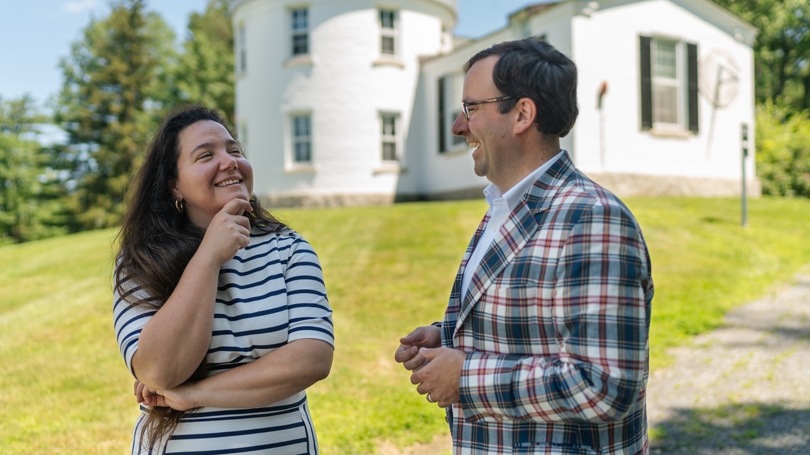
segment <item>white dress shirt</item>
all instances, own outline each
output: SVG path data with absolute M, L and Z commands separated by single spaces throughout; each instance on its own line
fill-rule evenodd
M 561 151 L 514 186 L 502 194 L 496 185 L 490 183 L 483 191 L 489 207 L 488 213 L 490 217 L 479 240 L 466 265 L 462 279 L 461 288 L 461 299 L 464 300 L 471 280 L 481 261 L 500 229 L 530 189 L 535 181 L 553 165 L 562 154 Z

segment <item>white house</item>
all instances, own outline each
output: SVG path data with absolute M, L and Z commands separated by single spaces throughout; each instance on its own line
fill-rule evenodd
M 476 52 L 498 42 L 539 35 L 574 60 L 578 66 L 580 114 L 573 131 L 561 141 L 581 170 L 618 194 L 739 195 L 744 164 L 751 194 L 759 192 L 754 173 L 753 127 L 754 121 L 753 45 L 756 29 L 709 0 L 568 0 L 531 6 L 512 14 L 506 27 L 478 40 L 463 40 L 450 35 L 456 23 L 456 0 L 236 0 L 231 9 L 236 39 L 236 111 L 238 133 L 255 168 L 255 192 L 273 205 L 333 205 L 388 202 L 398 200 L 480 197 L 487 180 L 473 174 L 473 162 L 465 141 L 452 135 L 449 128 L 460 111 L 463 63 Z M 743 130 L 747 130 L 749 155 L 743 160 Z

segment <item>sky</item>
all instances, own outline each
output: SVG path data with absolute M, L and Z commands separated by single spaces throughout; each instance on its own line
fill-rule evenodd
M 27 93 L 34 97 L 37 103 L 44 107 L 46 101 L 60 90 L 62 79 L 58 64 L 61 58 L 69 54 L 71 43 L 78 41 L 82 31 L 93 17 L 104 17 L 109 11 L 109 0 L 0 0 L 0 97 L 7 99 L 17 98 Z M 531 4 L 544 3 L 548 0 L 458 0 L 458 23 L 454 31 L 456 35 L 473 38 L 481 37 L 506 25 L 509 14 Z M 194 11 L 202 12 L 208 0 L 147 0 L 147 8 L 157 11 L 175 32 L 179 40 L 184 37 L 189 14 Z

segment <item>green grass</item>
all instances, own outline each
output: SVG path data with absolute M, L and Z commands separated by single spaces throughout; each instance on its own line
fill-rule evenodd
M 288 210 L 277 213 L 311 242 L 321 258 L 336 324 L 337 350 L 331 376 L 308 391 L 323 454 L 370 454 L 382 439 L 401 446 L 430 441 L 435 434 L 446 431 L 442 410 L 429 406 L 408 381 L 408 373 L 392 360 L 398 338 L 418 326 L 441 318 L 462 252 L 486 207 L 483 201 L 456 202 L 334 209 Z M 126 452 L 137 411 L 131 392 L 131 381 L 115 344 L 111 318 L 111 242 L 115 232 L 107 230 L 0 248 L 0 454 L 118 454 Z M 750 229 L 739 228 L 739 203 L 734 199 L 637 198 L 626 201 L 639 219 L 651 251 L 657 293 L 653 303 L 652 358 L 654 369 L 666 364 L 665 348 L 689 342 L 691 336 L 718 326 L 725 310 L 775 290 L 774 284 L 789 280 L 810 258 L 810 200 L 767 199 L 751 200 Z
M 691 336 L 714 329 L 721 324 L 723 314 L 734 306 L 754 299 L 776 290 L 774 284 L 789 282 L 801 268 L 810 264 L 810 200 L 767 198 L 752 200 L 749 204 L 750 228 L 740 228 L 740 208 L 738 199 L 654 198 L 634 198 L 625 201 L 638 218 L 650 249 L 656 293 L 653 302 L 653 322 L 651 330 L 651 360 L 653 369 L 667 364 L 666 348 L 683 344 Z

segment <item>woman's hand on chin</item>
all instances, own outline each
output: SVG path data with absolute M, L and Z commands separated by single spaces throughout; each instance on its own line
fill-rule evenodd
M 249 219 L 242 215 L 246 212 L 251 212 L 252 208 L 247 200 L 240 199 L 233 199 L 226 204 L 214 217 L 209 224 L 199 250 L 207 252 L 218 267 L 233 258 L 239 249 L 246 247 L 249 243 L 250 237 L 250 226 Z

